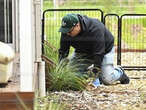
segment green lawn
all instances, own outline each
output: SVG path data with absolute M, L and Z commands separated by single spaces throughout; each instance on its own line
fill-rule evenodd
M 122 25 L 122 39 L 127 45 L 128 43 L 129 48 L 134 49 L 146 49 L 146 16 L 143 18 L 139 18 L 133 19 L 127 18 L 123 20 Z

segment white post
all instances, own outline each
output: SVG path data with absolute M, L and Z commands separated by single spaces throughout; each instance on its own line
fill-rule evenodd
M 41 61 L 43 62 L 38 62 L 38 73 L 39 87 L 38 85 L 39 89 L 39 96 L 41 96 L 41 97 L 46 95 L 46 91 L 45 80 L 45 62 Z
M 39 96 L 45 96 L 46 94 L 45 79 L 45 62 L 43 62 L 41 58 L 42 52 L 41 47 L 42 47 L 41 43 L 42 45 L 41 32 L 41 24 L 40 20 L 41 22 L 41 16 L 42 18 L 41 13 L 42 9 L 41 11 L 42 4 L 40 3 L 43 3 L 43 0 L 42 1 L 40 0 L 35 0 L 34 5 L 34 9 L 35 17 L 34 15 L 35 19 L 35 40 L 36 38 L 35 44 L 36 42 L 35 46 L 36 44 L 35 50 L 36 50 L 35 54 L 36 58 L 36 61 L 38 65 L 37 72 L 38 79 L 39 80 L 35 79 L 33 80 L 38 80 L 36 81 L 35 82 L 39 81 L 38 82 L 38 85 L 38 87 L 37 85 L 39 91 L 37 92 L 39 92 Z
M 32 5 L 32 0 L 20 0 L 19 10 L 20 14 L 19 18 L 20 22 L 20 53 L 20 91 L 28 92 L 29 91 L 33 91 L 33 79 L 32 75 L 33 77 L 34 63 L 34 59 L 33 42 L 34 37 L 33 34 L 33 29 L 32 16 L 33 12 L 32 14 L 32 9 L 33 3 Z

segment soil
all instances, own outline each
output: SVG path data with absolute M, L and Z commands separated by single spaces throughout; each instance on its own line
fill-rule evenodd
M 93 86 L 88 85 L 86 90 L 82 91 L 69 91 L 65 92 L 65 91 L 58 92 L 54 92 L 48 93 L 47 98 L 48 101 L 54 101 L 63 104 L 67 106 L 65 109 L 66 110 L 146 110 L 146 71 L 125 71 L 126 73 L 130 78 L 130 84 L 126 84 L 126 85 L 118 83 L 117 81 L 115 84 L 107 86 L 105 85 L 101 85 L 101 86 L 97 88 L 91 87 Z M 122 53 L 122 62 L 125 66 L 125 64 L 129 66 L 138 65 L 142 65 L 146 64 L 145 56 L 146 53 L 137 53 L 139 54 L 133 53 L 129 55 L 129 53 Z
M 52 92 L 48 94 L 49 100 L 56 100 L 54 101 L 63 104 L 67 106 L 65 110 L 146 110 L 146 76 L 145 72 L 141 71 L 137 72 L 133 71 L 127 71 L 127 74 L 130 76 L 131 80 L 130 79 L 130 84 L 123 85 L 119 83 L 118 82 L 112 85 L 107 86 L 103 85 L 97 88 L 91 87 L 93 86 L 88 85 L 87 89 L 83 91 L 73 91 L 63 92 L 65 91 L 57 92 Z

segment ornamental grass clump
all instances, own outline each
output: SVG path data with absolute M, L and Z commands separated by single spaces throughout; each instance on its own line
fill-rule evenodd
M 69 64 L 69 60 L 68 59 L 64 59 L 60 62 L 58 64 L 57 58 L 58 60 L 58 53 L 55 49 L 50 47 L 51 46 L 45 45 L 45 53 L 46 69 L 46 84 L 47 90 L 52 91 L 60 91 L 65 90 L 63 91 L 70 90 L 84 90 L 87 84 L 86 79 L 82 77 L 80 77 L 78 76 L 78 72 L 77 67 L 80 65 L 76 64 L 72 65 Z M 47 59 L 49 60 L 46 60 Z
M 66 106 L 64 103 L 56 102 L 55 103 L 56 98 L 55 97 L 52 99 L 51 100 L 49 96 L 45 97 L 40 97 L 36 96 L 34 103 L 34 110 L 65 110 Z
M 63 60 L 53 68 L 52 67 L 48 73 L 47 72 L 48 76 L 48 84 L 47 89 L 49 90 L 58 91 L 65 90 L 63 91 L 68 90 L 84 90 L 86 86 L 86 80 L 82 77 L 78 77 L 77 74 L 78 74 L 77 72 L 76 65 L 72 66 L 74 65 L 70 66 L 67 62 L 65 58 L 64 60 Z

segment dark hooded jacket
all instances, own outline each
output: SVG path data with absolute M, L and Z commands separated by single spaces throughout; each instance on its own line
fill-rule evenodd
M 75 52 L 83 54 L 85 54 L 89 57 L 87 58 L 92 58 L 94 62 L 95 66 L 100 67 L 103 60 L 104 55 L 108 53 L 112 48 L 114 44 L 114 38 L 113 36 L 104 25 L 104 24 L 97 19 L 86 17 L 88 16 L 83 16 L 79 14 L 78 13 L 78 17 L 81 25 L 81 31 L 77 36 L 73 37 L 71 37 L 66 34 L 61 34 L 60 46 L 59 53 L 59 59 L 61 60 L 63 58 L 67 57 L 69 53 L 70 46 L 74 47 L 75 48 Z

